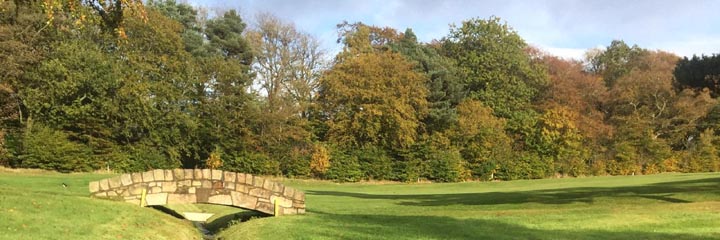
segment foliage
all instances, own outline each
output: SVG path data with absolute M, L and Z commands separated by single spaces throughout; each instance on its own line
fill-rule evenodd
M 360 164 L 357 157 L 346 153 L 345 151 L 338 149 L 334 149 L 331 151 L 330 166 L 325 174 L 326 178 L 329 179 L 340 182 L 355 182 L 359 181 L 363 179 L 363 175 Z
M 27 168 L 37 168 L 62 172 L 81 171 L 89 171 L 93 169 L 97 169 L 100 163 L 90 155 L 91 149 L 85 145 L 71 140 L 69 135 L 63 132 L 38 124 L 34 124 L 26 132 L 22 140 L 23 144 L 23 155 L 20 156 L 20 166 Z
M 421 43 L 413 31 L 345 22 L 338 24 L 338 41 L 344 48 L 329 63 L 318 38 L 300 31 L 292 23 L 268 14 L 259 14 L 249 24 L 234 10 L 208 14 L 208 10 L 171 0 L 147 1 L 147 9 L 138 1 L 62 1 L 0 1 L 0 124 L 0 164 L 16 167 L 33 167 L 66 171 L 88 171 L 107 168 L 120 172 L 179 167 L 207 167 L 259 174 L 324 178 L 339 181 L 379 180 L 422 181 L 507 180 L 561 176 L 650 174 L 671 171 L 697 172 L 718 171 L 716 131 L 720 126 L 720 106 L 717 101 L 717 55 L 682 59 L 668 52 L 647 50 L 615 39 L 607 48 L 589 50 L 585 61 L 560 59 L 529 46 L 514 29 L 497 17 L 469 19 L 451 28 L 446 38 Z
M 385 51 L 374 53 L 363 53 L 343 58 L 328 71 L 321 80 L 321 88 L 320 97 L 329 119 L 329 123 L 328 140 L 349 146 L 360 147 L 367 144 L 390 148 L 402 149 L 414 143 L 417 138 L 421 125 L 420 121 L 425 114 L 427 107 L 425 81 L 424 76 L 413 71 L 413 66 L 409 63 L 399 54 Z

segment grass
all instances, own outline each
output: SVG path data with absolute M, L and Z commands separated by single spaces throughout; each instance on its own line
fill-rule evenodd
M 258 219 L 230 227 L 219 235 L 224 239 L 676 239 L 720 239 L 720 174 L 662 174 L 648 176 L 602 177 L 501 182 L 441 184 L 390 184 L 380 185 L 358 184 L 337 184 L 322 182 L 285 181 L 290 185 L 306 191 L 308 213 L 303 216 Z
M 176 239 L 197 239 L 201 236 L 191 223 L 178 219 L 151 208 L 142 208 L 125 203 L 88 198 L 88 182 L 113 176 L 105 174 L 65 174 L 36 171 L 23 172 L 11 171 L 0 171 L 0 239 L 16 240 L 33 239 Z M 62 187 L 62 183 L 68 184 L 67 188 Z
M 600 177 L 501 182 L 480 182 L 445 184 L 340 184 L 318 181 L 284 180 L 286 184 L 306 191 L 307 214 L 274 218 L 259 218 L 229 226 L 238 219 L 247 220 L 253 213 L 234 208 L 205 204 L 170 206 L 178 211 L 195 211 L 216 213 L 206 227 L 212 231 L 220 231 L 218 239 L 674 239 L 720 239 L 720 174 L 667 174 L 644 176 Z M 151 208 L 141 208 L 129 204 L 88 198 L 87 182 L 112 176 L 100 174 L 63 174 L 43 172 L 16 172 L 0 171 L 0 239 L 198 239 L 200 234 L 191 224 Z M 63 182 L 69 184 L 68 188 L 60 187 Z

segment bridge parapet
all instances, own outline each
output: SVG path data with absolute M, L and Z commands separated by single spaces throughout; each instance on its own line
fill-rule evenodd
M 268 179 L 248 174 L 227 171 L 206 169 L 174 169 L 172 170 L 152 170 L 140 173 L 130 173 L 98 181 L 90 182 L 89 187 L 91 196 L 99 198 L 119 199 L 133 204 L 150 206 L 159 205 L 193 203 L 206 203 L 233 206 L 262 212 L 268 214 L 305 214 L 305 196 L 303 192 Z M 143 189 L 146 193 L 145 202 L 141 204 Z M 278 207 L 276 212 L 274 206 Z

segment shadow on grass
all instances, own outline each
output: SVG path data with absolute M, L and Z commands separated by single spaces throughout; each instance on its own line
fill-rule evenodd
M 326 229 L 315 229 L 309 234 L 332 239 L 671 239 L 675 240 L 686 239 L 720 239 L 714 236 L 696 236 L 685 234 L 674 234 L 636 231 L 619 231 L 581 230 L 577 231 L 532 229 L 524 226 L 489 220 L 475 219 L 458 219 L 449 217 L 429 216 L 401 216 L 375 215 L 333 214 L 314 212 L 319 215 L 322 221 L 334 223 L 332 227 L 336 229 L 343 229 L 339 232 Z
M 247 210 L 245 211 L 233 214 L 229 214 L 218 218 L 210 222 L 205 223 L 204 225 L 206 229 L 213 233 L 217 233 L 222 230 L 232 225 L 239 223 L 245 222 L 255 218 L 260 218 L 273 216 L 259 212 Z
M 703 194 L 720 194 L 720 178 L 708 178 L 704 179 L 659 183 L 639 186 L 621 187 L 589 187 L 507 192 L 464 193 L 452 194 L 408 194 L 404 195 L 392 194 L 373 194 L 331 191 L 305 191 L 311 195 L 323 195 L 353 197 L 364 199 L 380 199 L 403 200 L 399 205 L 418 206 L 439 206 L 456 204 L 473 205 L 517 204 L 530 203 L 551 204 L 592 203 L 596 197 L 624 197 L 643 198 L 674 203 L 690 203 L 691 201 L 684 199 L 676 198 L 675 195 L 692 193 Z

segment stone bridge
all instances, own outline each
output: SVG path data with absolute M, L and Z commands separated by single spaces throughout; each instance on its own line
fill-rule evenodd
M 89 187 L 92 196 L 99 198 L 117 199 L 143 206 L 153 206 L 170 204 L 203 203 L 226 205 L 257 211 L 272 215 L 299 214 L 305 213 L 305 193 L 267 179 L 249 174 L 207 169 L 174 169 L 172 170 L 151 170 L 146 172 L 125 174 L 115 177 L 98 181 L 90 182 Z M 145 201 L 141 202 L 144 189 L 146 193 Z

